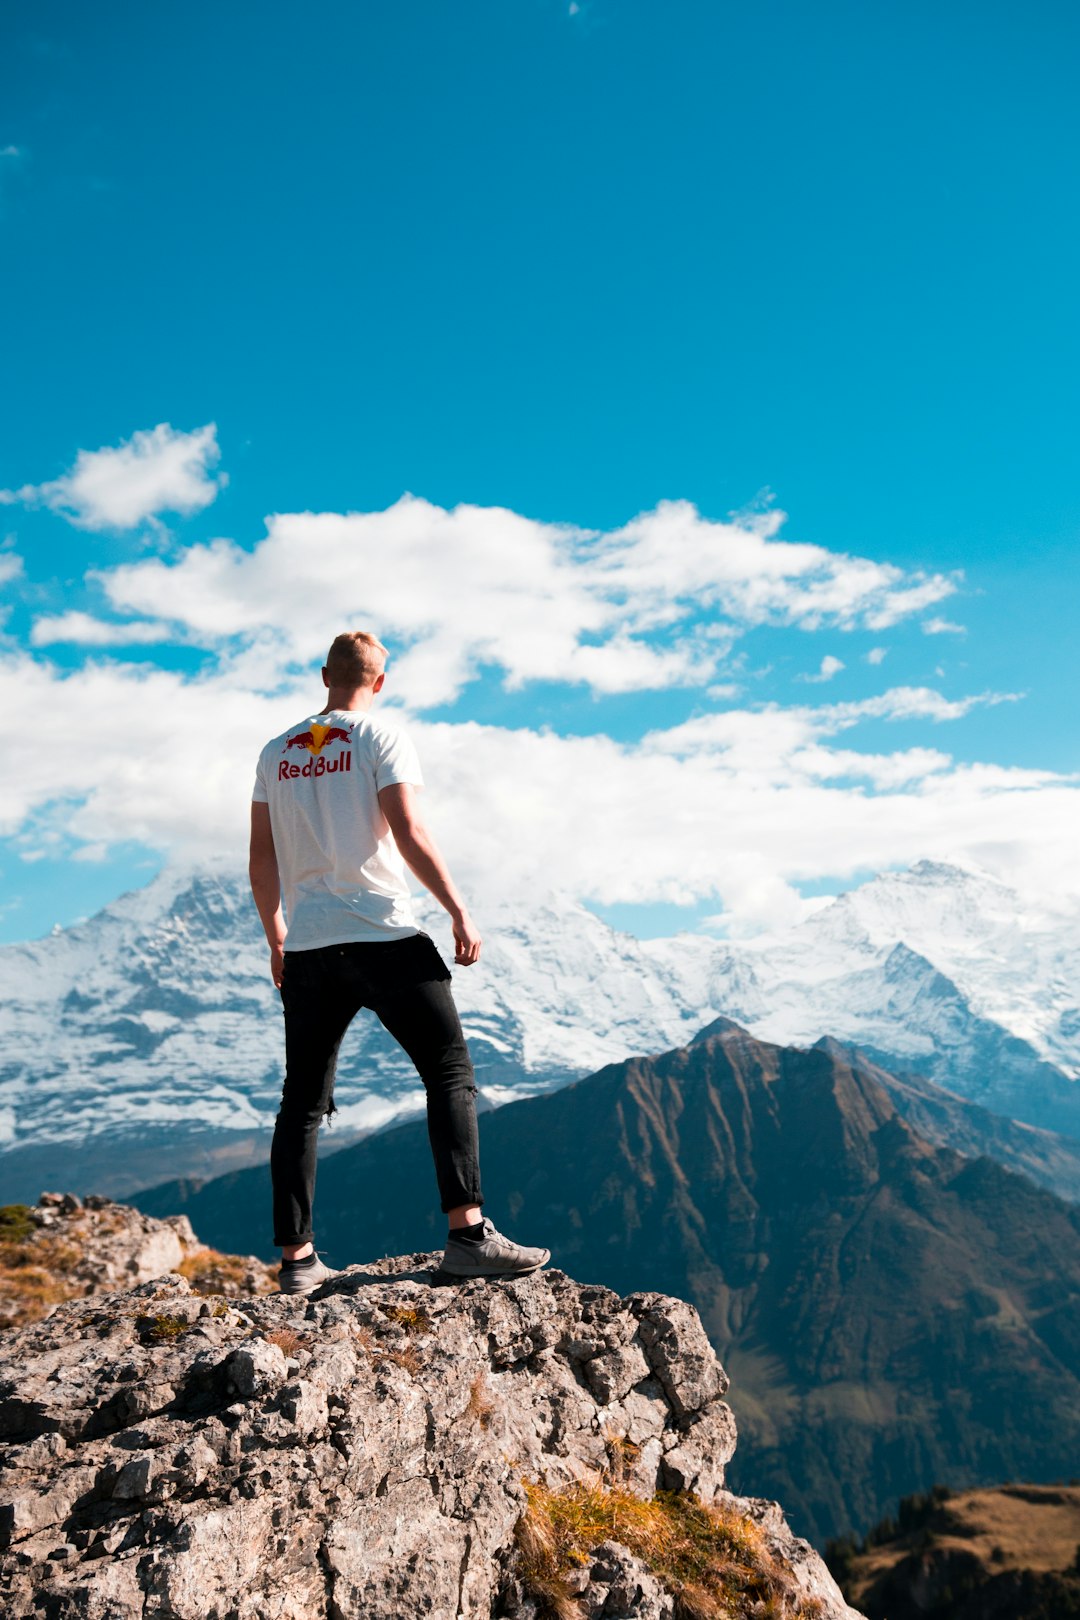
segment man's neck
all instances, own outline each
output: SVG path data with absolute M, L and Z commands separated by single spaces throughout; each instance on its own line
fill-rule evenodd
M 330 688 L 327 705 L 319 712 L 325 714 L 335 710 L 350 712 L 366 711 L 370 709 L 374 698 L 374 693 L 372 687 L 363 687 L 355 689 Z

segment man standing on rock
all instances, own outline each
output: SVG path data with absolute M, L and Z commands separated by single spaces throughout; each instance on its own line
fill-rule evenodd
M 250 884 L 271 951 L 271 977 L 281 993 L 285 1020 L 286 1072 L 271 1150 L 274 1243 L 282 1248 L 281 1292 L 306 1295 L 335 1273 L 315 1253 L 312 1219 L 318 1132 L 322 1117 L 334 1111 L 333 1090 L 337 1052 L 348 1025 L 363 1006 L 371 1009 L 412 1060 L 426 1088 L 428 1127 L 440 1197 L 450 1227 L 440 1274 L 458 1278 L 520 1276 L 547 1263 L 550 1251 L 513 1244 L 482 1216 L 474 1072 L 449 985 L 451 975 L 429 936 L 416 927 L 404 868 L 408 867 L 451 916 L 457 966 L 470 967 L 479 959 L 482 939 L 416 806 L 414 791 L 424 783 L 415 750 L 398 724 L 369 714 L 385 679 L 386 649 L 367 631 L 336 636 L 321 674 L 329 696 L 325 707 L 269 742 L 260 753 L 251 811 Z

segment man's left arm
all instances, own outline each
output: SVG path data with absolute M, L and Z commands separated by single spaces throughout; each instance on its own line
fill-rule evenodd
M 482 943 L 480 935 L 433 839 L 420 819 L 412 785 L 407 782 L 389 784 L 378 792 L 379 805 L 389 825 L 399 852 L 410 869 L 450 915 L 455 943 L 455 964 L 463 966 L 472 965 L 478 960 Z
M 270 818 L 269 804 L 253 800 L 251 807 L 251 830 L 249 856 L 249 878 L 252 892 L 271 952 L 270 970 L 275 987 L 281 989 L 284 960 L 285 923 L 281 903 L 280 877 Z

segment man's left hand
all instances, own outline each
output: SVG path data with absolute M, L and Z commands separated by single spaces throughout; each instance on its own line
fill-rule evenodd
M 271 947 L 270 958 L 270 972 L 275 987 L 280 990 L 282 985 L 284 962 L 284 952 L 282 946 L 276 945 Z
M 453 920 L 452 924 L 455 947 L 455 964 L 463 966 L 473 965 L 479 958 L 482 943 L 480 934 L 466 911 Z

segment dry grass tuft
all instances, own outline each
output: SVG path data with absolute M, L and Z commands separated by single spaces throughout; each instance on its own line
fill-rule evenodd
M 381 1352 L 377 1365 L 377 1371 L 385 1362 L 390 1362 L 405 1369 L 412 1376 L 418 1374 L 423 1365 L 423 1360 L 415 1345 L 410 1344 L 400 1348 Z
M 26 1215 L 27 1205 L 9 1205 L 0 1210 L 0 1328 L 21 1326 L 42 1319 L 51 1306 L 86 1294 L 85 1284 L 71 1279 L 72 1269 L 82 1257 L 81 1251 L 59 1234 L 38 1226 Z
M 104 1235 L 127 1229 L 131 1212 L 123 1208 L 75 1212 L 52 1226 L 39 1226 L 31 1206 L 18 1204 L 0 1206 L 0 1328 L 19 1326 L 41 1319 L 54 1305 L 95 1292 L 94 1284 L 86 1279 L 76 1280 L 72 1274 L 77 1264 L 94 1259 Z M 203 1296 L 232 1297 L 268 1294 L 277 1288 L 268 1268 L 253 1259 L 224 1254 L 210 1248 L 203 1248 L 180 1261 L 177 1270 L 190 1282 L 194 1292 Z M 120 1281 L 110 1287 L 124 1287 Z
M 306 1350 L 309 1346 L 309 1341 L 297 1334 L 295 1330 L 287 1325 L 265 1334 L 267 1342 L 275 1344 L 280 1348 L 287 1357 L 295 1358 L 301 1350 Z
M 359 1324 L 353 1330 L 354 1340 L 358 1347 L 366 1352 L 371 1353 L 375 1346 L 376 1341 L 371 1329 L 365 1324 Z
M 660 1491 L 650 1501 L 638 1497 L 613 1480 L 595 1485 L 576 1484 L 556 1490 L 526 1479 L 528 1506 L 515 1531 L 521 1579 L 547 1620 L 580 1620 L 581 1609 L 566 1584 L 567 1574 L 588 1561 L 591 1551 L 610 1538 L 628 1547 L 675 1597 L 678 1620 L 812 1620 L 820 1605 L 790 1596 L 781 1570 L 767 1550 L 759 1527 L 720 1505 L 706 1504 L 690 1493 Z
M 611 1428 L 605 1428 L 603 1435 L 607 1456 L 606 1476 L 611 1484 L 623 1484 L 630 1473 L 641 1448 L 624 1434 Z
M 471 1421 L 478 1423 L 481 1428 L 488 1429 L 495 1404 L 488 1388 L 484 1372 L 480 1370 L 470 1384 L 470 1394 L 463 1415 Z
M 270 1275 L 268 1268 L 254 1264 L 250 1259 L 224 1253 L 208 1247 L 185 1257 L 175 1269 L 188 1280 L 194 1292 L 204 1296 L 222 1295 L 232 1297 L 267 1294 L 276 1291 L 277 1285 Z
M 39 1229 L 30 1212 L 30 1206 L 23 1204 L 11 1204 L 0 1207 L 0 1241 L 7 1243 L 19 1243 L 32 1236 Z

